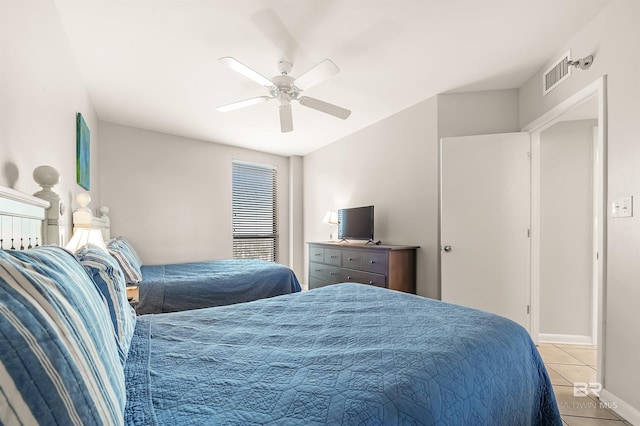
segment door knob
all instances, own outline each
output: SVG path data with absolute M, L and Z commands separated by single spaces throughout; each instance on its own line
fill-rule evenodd
M 448 245 L 445 245 L 443 248 L 445 252 L 451 252 L 452 250 L 452 246 Z

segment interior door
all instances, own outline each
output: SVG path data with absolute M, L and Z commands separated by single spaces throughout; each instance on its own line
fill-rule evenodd
M 513 320 L 529 330 L 530 280 L 529 268 L 530 252 L 529 238 L 530 218 L 530 137 L 528 133 L 508 133 L 502 134 L 447 138 L 441 139 L 441 263 L 442 285 L 441 290 L 442 300 L 495 313 Z

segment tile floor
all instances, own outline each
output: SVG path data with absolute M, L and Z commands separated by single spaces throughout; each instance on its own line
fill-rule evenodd
M 552 383 L 564 425 L 573 426 L 623 426 L 631 425 L 611 411 L 601 406 L 599 401 L 592 392 L 584 393 L 578 388 L 577 393 L 583 396 L 574 396 L 574 388 L 573 383 L 578 382 L 587 383 L 596 383 L 596 350 L 595 346 L 552 344 L 540 343 L 538 348 L 546 367 Z M 583 389 L 589 385 L 582 385 Z

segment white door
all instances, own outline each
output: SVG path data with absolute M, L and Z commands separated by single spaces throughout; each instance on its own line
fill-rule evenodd
M 442 300 L 495 313 L 513 320 L 529 330 L 530 281 L 529 276 L 530 178 L 530 163 L 529 159 L 530 137 L 528 133 L 509 133 L 503 134 L 447 138 L 441 139 L 441 263 L 442 285 L 441 290 Z

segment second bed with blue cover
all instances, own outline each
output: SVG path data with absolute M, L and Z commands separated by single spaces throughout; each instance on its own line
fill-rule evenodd
M 561 425 L 554 393 L 541 358 L 526 331 L 510 320 L 487 313 L 416 296 L 359 284 L 339 284 L 307 292 L 223 307 L 139 317 L 125 368 L 127 387 L 126 421 L 131 424 L 263 425 L 268 424 L 307 425 L 342 424 Z
M 172 312 L 233 304 L 302 291 L 300 285 L 293 271 L 284 265 L 265 261 L 249 259 L 235 259 L 204 262 L 160 265 L 142 265 L 142 282 L 138 282 L 140 301 L 136 311 L 140 314 Z

